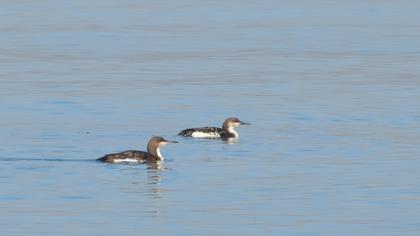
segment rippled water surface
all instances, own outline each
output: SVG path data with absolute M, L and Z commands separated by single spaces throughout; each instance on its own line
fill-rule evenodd
M 270 235 L 420 235 L 420 2 L 415 0 L 349 1 L 189 1 L 185 0 L 163 1 L 106 0 L 102 1 L 21 1 L 0 2 L 0 221 L 1 235 Z M 142 165 L 113 165 L 98 163 L 93 160 L 106 153 L 132 149 L 143 149 L 151 135 L 160 135 L 181 142 L 166 147 L 162 151 L 167 160 L 157 169 Z M 240 139 L 232 144 L 214 140 L 194 140 L 175 136 L 180 129 L 208 125 L 219 126 L 228 116 L 237 116 L 253 125 L 239 128 Z

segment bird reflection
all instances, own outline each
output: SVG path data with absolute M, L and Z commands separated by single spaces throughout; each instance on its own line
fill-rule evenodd
M 227 144 L 234 144 L 238 142 L 238 139 L 236 138 L 227 138 L 229 139 L 224 139 L 223 142 Z
M 164 163 L 160 161 L 158 162 L 154 162 L 146 163 L 148 171 L 149 170 L 161 170 L 165 169 Z
M 161 185 L 163 174 L 165 169 L 166 169 L 163 163 L 164 162 L 158 162 L 154 163 L 149 163 L 147 169 L 147 195 L 151 196 L 153 198 L 158 198 L 162 197 L 161 195 L 165 190 Z

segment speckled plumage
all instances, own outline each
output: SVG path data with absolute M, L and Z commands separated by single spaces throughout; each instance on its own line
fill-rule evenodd
M 200 128 L 191 128 L 183 130 L 178 134 L 185 137 L 193 137 L 195 132 L 205 133 L 209 133 L 209 134 L 215 133 L 219 135 L 219 137 L 216 137 L 214 134 L 213 137 L 210 135 L 206 138 L 228 138 L 229 134 L 227 131 L 221 128 L 215 127 L 202 127 Z

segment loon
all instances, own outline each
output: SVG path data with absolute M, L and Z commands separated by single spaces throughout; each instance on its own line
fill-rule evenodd
M 162 137 L 158 136 L 153 136 L 149 141 L 147 147 L 147 152 L 134 150 L 130 150 L 117 153 L 113 153 L 105 155 L 96 160 L 109 163 L 119 163 L 123 162 L 142 163 L 146 162 L 150 163 L 159 162 L 164 159 L 160 152 L 160 147 L 161 147 L 169 143 L 178 143 L 177 141 L 173 141 L 167 140 Z
M 237 138 L 239 137 L 239 135 L 235 130 L 235 128 L 241 125 L 250 125 L 250 123 L 244 122 L 235 117 L 231 117 L 226 119 L 223 123 L 222 128 L 214 127 L 189 128 L 189 129 L 182 130 L 178 135 L 185 136 L 183 137 L 204 138 L 220 138 L 224 139 Z

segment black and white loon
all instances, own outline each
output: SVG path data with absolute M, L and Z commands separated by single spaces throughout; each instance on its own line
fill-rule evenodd
M 130 162 L 137 163 L 143 163 L 148 162 L 150 163 L 162 161 L 164 159 L 160 152 L 160 147 L 161 147 L 169 143 L 179 143 L 176 141 L 171 141 L 167 140 L 162 137 L 158 136 L 153 136 L 149 141 L 147 147 L 147 152 L 134 150 L 130 150 L 117 153 L 113 153 L 105 155 L 97 159 L 97 161 L 112 163 Z
M 244 122 L 235 117 L 233 117 L 226 119 L 223 123 L 222 128 L 214 127 L 189 128 L 189 129 L 182 130 L 178 135 L 185 136 L 183 137 L 204 138 L 223 138 L 221 139 L 237 138 L 239 137 L 238 133 L 235 130 L 235 128 L 241 125 L 250 125 L 250 123 Z

